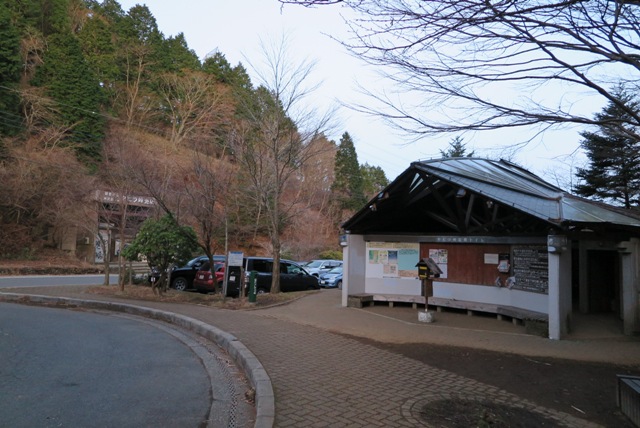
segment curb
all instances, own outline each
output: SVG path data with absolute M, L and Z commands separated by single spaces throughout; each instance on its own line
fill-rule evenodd
M 255 391 L 255 401 L 256 415 L 255 428 L 272 428 L 275 420 L 275 398 L 271 381 L 266 371 L 253 353 L 234 336 L 204 322 L 179 314 L 130 304 L 37 295 L 28 295 L 13 293 L 0 293 L 0 302 L 39 305 L 55 305 L 61 307 L 80 307 L 94 309 L 108 310 L 146 317 L 167 322 L 189 330 L 212 341 L 225 350 L 233 360 L 243 371 Z

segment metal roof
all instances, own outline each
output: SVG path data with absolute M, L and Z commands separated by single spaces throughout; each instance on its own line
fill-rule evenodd
M 415 199 L 427 194 L 424 185 L 425 179 L 436 185 L 441 181 L 448 185 L 477 195 L 559 227 L 565 227 L 578 224 L 611 224 L 640 230 L 640 212 L 625 210 L 602 203 L 592 201 L 572 195 L 549 183 L 525 169 L 505 160 L 496 160 L 463 157 L 415 162 L 380 194 L 391 195 L 408 192 L 408 199 Z M 370 214 L 371 205 L 380 197 L 371 200 L 367 205 L 344 224 L 346 230 Z M 408 206 L 397 206 L 396 210 L 408 209 Z
M 636 226 L 640 227 L 640 219 L 621 214 L 618 209 L 571 195 L 552 185 L 526 170 L 510 162 L 473 158 L 450 158 L 435 161 L 419 162 L 411 164 L 416 168 L 429 173 L 473 191 L 483 194 L 506 205 L 510 205 L 536 217 L 553 222 L 606 222 Z

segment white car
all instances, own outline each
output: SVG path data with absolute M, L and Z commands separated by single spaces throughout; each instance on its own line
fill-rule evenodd
M 312 260 L 302 267 L 307 271 L 314 276 L 318 277 L 322 274 L 327 272 L 332 269 L 336 267 L 341 267 L 343 264 L 343 262 L 339 260 Z

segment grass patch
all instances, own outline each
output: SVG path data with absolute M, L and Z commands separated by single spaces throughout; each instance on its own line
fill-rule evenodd
M 238 310 L 247 309 L 262 308 L 280 304 L 284 304 L 318 291 L 308 291 L 281 293 L 272 294 L 270 293 L 258 295 L 255 303 L 249 303 L 246 298 L 223 298 L 221 294 L 205 294 L 194 292 L 179 291 L 170 289 L 160 295 L 155 294 L 150 287 L 146 286 L 126 285 L 123 292 L 118 285 L 112 285 L 108 286 L 97 286 L 86 289 L 85 293 L 129 299 L 160 302 L 188 304 L 193 304 L 212 307 Z

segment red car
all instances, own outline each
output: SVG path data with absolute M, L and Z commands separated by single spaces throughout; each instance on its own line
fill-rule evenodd
M 214 269 L 209 269 L 209 263 L 205 262 L 196 273 L 193 283 L 193 287 L 198 291 L 203 293 L 216 292 L 222 290 L 222 288 L 224 277 L 225 267 L 224 263 L 214 263 Z

